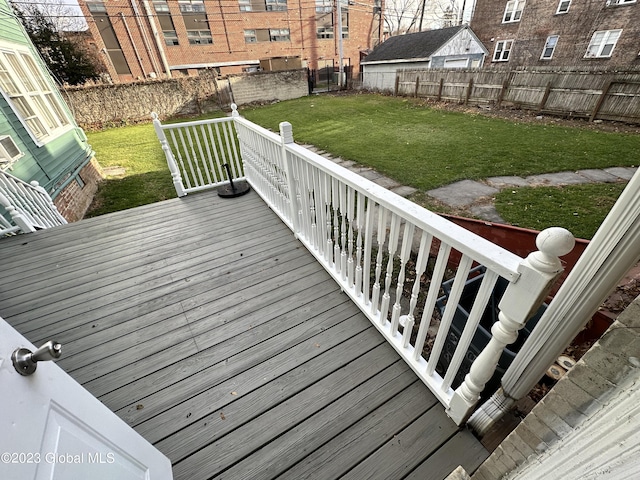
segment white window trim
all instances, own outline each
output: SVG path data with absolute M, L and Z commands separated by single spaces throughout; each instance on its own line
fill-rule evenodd
M 503 18 L 502 23 L 515 23 L 521 21 L 523 11 L 525 7 L 526 1 L 524 0 L 509 0 L 505 6 L 505 10 L 503 14 Z M 511 17 L 508 21 L 506 18 L 508 13 L 510 13 Z M 515 17 L 517 12 L 520 12 L 520 16 L 516 19 Z M 512 8 L 510 9 L 510 5 Z
M 616 45 L 622 33 L 623 29 L 612 30 L 598 31 L 594 32 L 592 36 L 589 44 L 585 53 L 584 58 L 610 58 L 612 55 Z M 611 49 L 608 55 L 602 55 L 604 48 L 608 45 L 612 45 Z M 601 42 L 595 43 L 596 36 L 601 33 L 604 33 L 604 35 Z M 589 54 L 592 47 L 597 47 L 597 52 Z M 609 40 L 613 35 L 617 35 L 617 37 L 613 43 Z
M 607 0 L 606 5 L 609 6 L 617 6 L 631 4 L 636 3 L 636 0 Z
M 35 101 L 36 97 L 40 103 L 48 104 L 51 99 L 55 104 L 53 108 L 57 107 L 56 120 L 57 126 L 53 127 L 46 125 L 44 121 L 39 120 L 44 134 L 39 136 L 34 132 L 20 112 L 11 96 L 0 87 L 0 92 L 35 144 L 40 147 L 61 136 L 74 128 L 74 123 L 67 111 L 66 106 L 60 100 L 57 89 L 52 87 L 51 79 L 39 68 L 40 63 L 28 47 L 21 45 L 0 42 L 0 59 L 10 73 L 12 79 L 21 91 L 21 96 L 38 117 L 44 116 L 40 107 Z M 28 92 L 22 83 L 18 81 L 19 76 L 6 60 L 5 54 L 15 55 L 30 81 L 36 86 L 44 84 L 49 87 L 49 90 L 38 89 Z M 40 76 L 36 79 L 20 57 L 21 55 L 28 56 L 35 64 Z M 46 94 L 49 98 L 45 99 Z
M 553 57 L 553 55 L 557 46 L 559 38 L 559 35 L 551 35 L 547 37 L 540 59 L 543 60 L 551 60 Z M 549 47 L 549 43 L 552 38 L 555 38 L 555 43 L 553 47 Z M 546 52 L 548 48 L 552 48 L 551 53 L 551 55 L 547 56 L 545 56 L 545 52 Z
M 513 39 L 509 39 L 505 40 L 497 41 L 492 58 L 492 62 L 505 62 L 509 61 L 513 47 L 514 41 Z M 503 47 L 501 51 L 502 52 L 499 59 L 495 58 L 498 51 L 498 47 L 502 45 Z M 502 58 L 505 51 L 509 52 L 506 58 Z M 509 44 L 509 48 L 505 50 L 504 46 Z
M 0 135 L 0 170 L 11 170 L 13 166 L 19 159 L 25 155 L 23 151 L 20 150 L 13 139 L 10 135 Z M 15 155 L 11 156 L 2 143 L 7 139 L 13 144 L 13 147 L 19 152 Z
M 558 6 L 556 13 L 557 14 L 567 14 L 570 9 L 571 4 L 571 0 L 560 0 Z M 567 4 L 566 9 L 567 10 L 561 11 L 561 7 L 563 4 Z

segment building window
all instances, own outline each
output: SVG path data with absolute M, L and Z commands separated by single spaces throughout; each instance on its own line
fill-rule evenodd
M 279 42 L 290 41 L 290 33 L 289 29 L 270 29 L 269 32 L 270 42 Z
M 157 13 L 166 13 L 170 12 L 169 7 L 166 0 L 153 0 L 153 4 L 154 8 Z
M 332 26 L 320 26 L 322 27 L 317 27 L 317 38 L 320 39 L 330 39 L 334 38 L 334 31 Z
M 556 13 L 557 14 L 563 14 L 568 12 L 571 4 L 571 0 L 560 0 Z
M 95 1 L 87 0 L 86 4 L 88 8 L 88 10 L 92 13 L 102 13 L 106 12 L 106 7 L 103 1 Z
M 525 0 L 511 0 L 507 2 L 503 18 L 503 23 L 519 22 L 520 21 L 525 4 Z
M 256 30 L 244 30 L 244 33 L 245 43 L 256 43 L 257 41 Z
M 636 0 L 607 0 L 606 6 L 607 4 L 607 6 L 612 5 L 612 6 L 619 5 L 629 4 L 636 3 Z
M 544 60 L 548 60 L 552 58 L 555 49 L 558 41 L 559 36 L 554 35 L 548 37 L 545 44 L 541 57 Z
M 71 123 L 55 91 L 37 65 L 30 52 L 0 49 L 0 89 L 7 98 L 13 110 L 38 144 L 43 144 L 47 140 L 67 129 Z
M 7 135 L 3 135 L 5 136 L 0 136 L 0 170 L 4 170 L 11 169 L 12 165 L 20 158 L 25 154 L 20 150 L 11 137 Z
M 239 10 L 242 11 L 252 11 L 252 7 L 251 0 L 239 0 Z
M 212 35 L 210 30 L 187 30 L 187 37 L 190 44 L 195 45 L 202 45 L 213 44 Z
M 332 12 L 333 9 L 332 4 L 332 0 L 315 0 L 315 5 L 316 13 L 327 13 Z
M 286 11 L 287 9 L 287 0 L 265 0 L 266 8 L 267 11 Z
M 621 34 L 622 30 L 595 31 L 585 54 L 585 58 L 607 58 L 611 57 L 614 48 Z
M 501 41 L 497 41 L 493 57 L 493 61 L 497 62 L 508 61 L 509 59 L 511 48 L 512 50 L 513 40 L 505 40 Z
M 170 46 L 174 46 L 179 45 L 179 43 L 177 33 L 175 30 L 171 30 L 167 31 L 163 30 L 163 35 L 165 43 L 165 45 Z
M 198 12 L 205 12 L 204 0 L 178 0 L 179 7 L 181 12 L 185 13 Z

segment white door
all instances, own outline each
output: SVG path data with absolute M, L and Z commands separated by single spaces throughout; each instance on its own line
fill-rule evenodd
M 0 480 L 55 479 L 127 480 L 132 479 L 167 480 L 173 479 L 170 460 L 160 452 L 51 361 L 38 362 L 36 371 L 31 376 L 23 376 L 15 370 L 11 357 L 14 349 L 24 347 L 34 351 L 33 346 L 0 317 Z

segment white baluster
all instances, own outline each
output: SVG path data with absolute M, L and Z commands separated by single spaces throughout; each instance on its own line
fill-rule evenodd
M 409 258 L 413 237 L 415 227 L 412 223 L 406 222 L 403 234 L 403 238 L 400 259 L 400 270 L 397 279 L 396 295 L 395 302 L 392 309 L 391 334 L 394 336 L 398 329 L 399 318 L 401 311 L 401 306 L 400 301 L 403 293 L 405 277 L 406 264 Z
M 385 290 L 382 299 L 380 311 L 380 320 L 383 324 L 386 321 L 389 309 L 390 299 L 390 291 L 393 274 L 393 263 L 399 237 L 400 223 L 401 219 L 397 214 L 392 214 L 391 225 L 388 247 L 388 259 L 385 277 Z
M 372 293 L 371 313 L 376 316 L 378 310 L 380 287 L 380 278 L 382 266 L 383 252 L 386 236 L 386 227 L 387 211 L 383 206 L 378 206 L 378 218 L 377 241 L 378 247 L 376 259 L 376 264 L 374 282 Z M 381 321 L 384 321 L 381 316 Z
M 374 214 L 376 206 L 375 202 L 369 198 L 367 201 L 366 210 L 364 248 L 363 270 L 362 285 L 363 283 L 362 291 L 364 298 L 364 305 L 368 306 L 371 298 L 370 294 L 371 261 L 373 238 Z
M 341 239 L 340 244 L 341 248 L 340 255 L 340 269 L 342 281 L 345 282 L 347 278 L 347 226 L 347 211 L 346 185 L 341 182 L 339 184 L 339 188 L 341 227 Z
M 363 248 L 362 231 L 366 200 L 364 195 L 359 192 L 358 191 L 356 199 L 357 206 L 356 221 L 357 234 L 356 243 L 356 256 L 355 279 L 355 290 L 358 297 L 362 294 L 362 252 Z

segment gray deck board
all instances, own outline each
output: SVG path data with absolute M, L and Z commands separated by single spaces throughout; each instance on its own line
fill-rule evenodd
M 53 338 L 64 344 L 60 366 L 172 460 L 175 479 L 366 478 L 441 479 L 460 464 L 472 472 L 488 454 L 471 434 L 454 426 L 434 397 L 317 262 L 255 193 L 233 200 L 220 199 L 212 191 L 124 211 L 26 235 L 0 239 L 4 275 L 0 279 L 0 315 L 35 344 Z

